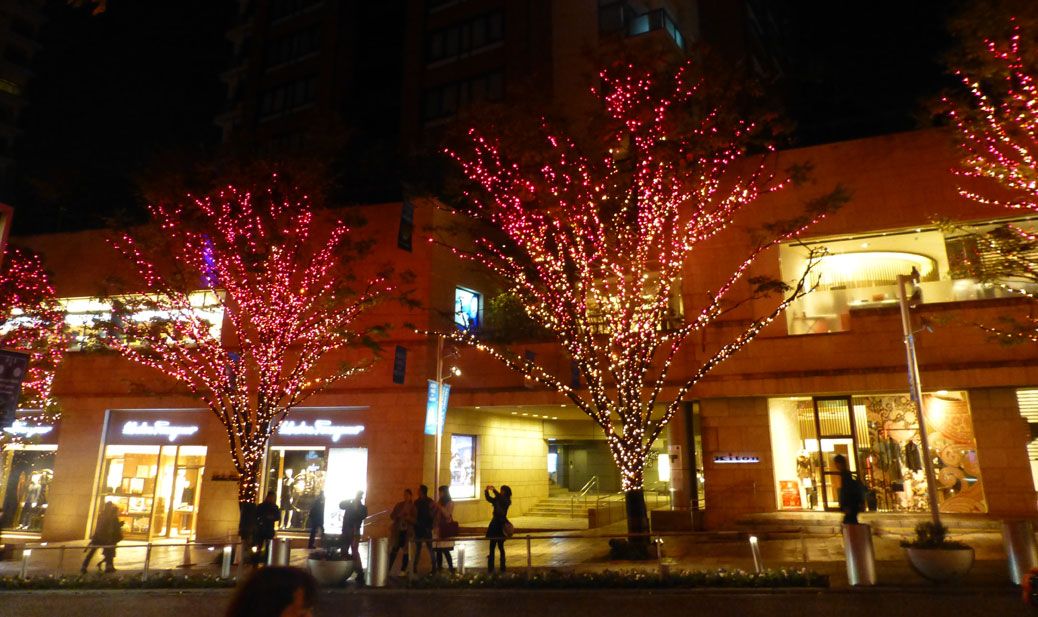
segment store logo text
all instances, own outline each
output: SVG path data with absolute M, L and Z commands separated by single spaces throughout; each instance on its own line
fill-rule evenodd
M 289 436 L 330 436 L 333 442 L 338 442 L 341 436 L 346 435 L 354 436 L 363 432 L 364 427 L 360 425 L 334 425 L 330 420 L 315 420 L 312 426 L 305 421 L 297 422 L 289 420 L 281 424 L 278 430 L 278 435 Z
M 198 432 L 199 427 L 191 425 L 172 425 L 167 421 L 156 421 L 153 423 L 131 421 L 124 424 L 122 430 L 122 435 L 135 436 L 165 436 L 171 443 L 181 436 L 186 436 L 193 435 Z

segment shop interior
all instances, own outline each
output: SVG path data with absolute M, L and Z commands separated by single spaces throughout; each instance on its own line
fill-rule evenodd
M 324 521 L 324 533 L 337 534 L 341 532 L 344 511 L 339 507 L 342 501 L 355 499 L 357 491 L 367 491 L 367 448 L 333 448 L 300 446 L 302 447 L 271 447 L 267 457 L 265 491 L 274 491 L 282 514 L 280 529 L 302 531 L 308 529 L 308 520 L 311 507 L 320 494 L 325 494 Z
M 7 444 L 0 453 L 0 500 L 3 509 L 0 515 L 0 529 L 32 533 L 39 533 L 42 529 L 43 521 L 47 511 L 49 487 L 53 479 L 54 461 L 57 449 L 57 445 L 35 445 Z
M 112 502 L 118 506 L 125 536 L 145 539 L 166 538 L 189 538 L 194 536 L 207 448 L 203 446 L 132 446 L 110 445 L 105 448 L 101 493 L 98 499 L 96 514 L 100 514 L 101 509 L 105 503 Z
M 907 395 L 880 396 L 796 397 L 768 399 L 778 505 L 779 510 L 838 510 L 839 473 L 834 463 L 835 456 L 841 454 L 847 458 L 850 468 L 868 488 L 866 510 L 876 512 L 924 512 L 929 510 L 919 425 L 915 406 Z M 924 395 L 930 454 L 934 466 L 939 506 L 943 512 L 987 512 L 966 393 L 941 391 Z

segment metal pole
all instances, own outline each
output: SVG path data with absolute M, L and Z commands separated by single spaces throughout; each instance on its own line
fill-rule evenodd
M 532 543 L 531 536 L 527 534 L 526 539 L 526 544 L 527 560 L 526 571 L 527 577 L 529 576 L 532 568 Z
M 58 556 L 57 573 L 60 577 L 63 573 L 63 564 L 65 556 L 66 547 L 64 545 L 59 548 Z
M 757 536 L 750 536 L 749 540 L 756 573 L 761 573 L 764 569 L 761 557 L 758 540 Z
M 223 550 L 223 556 L 221 570 L 221 578 L 226 579 L 230 578 L 231 565 L 232 559 L 232 545 L 226 545 Z
M 435 412 L 436 424 L 436 446 L 435 448 L 436 456 L 434 468 L 434 474 L 433 491 L 437 491 L 440 484 L 440 472 L 442 452 L 441 453 L 442 435 L 443 427 L 440 412 L 442 406 L 443 388 L 443 336 L 437 337 L 437 367 L 436 371 L 437 393 L 437 399 Z
M 659 580 L 663 580 L 664 576 L 664 572 L 662 552 L 662 537 L 657 537 L 654 543 L 656 548 L 657 566 L 657 573 Z
M 146 549 L 143 566 L 142 573 L 142 580 L 147 580 L 149 575 L 150 563 L 150 559 L 152 551 L 152 544 L 149 542 L 146 547 Z
M 465 571 L 465 547 L 462 545 L 458 547 L 458 570 L 459 574 L 464 575 Z
M 912 397 L 916 404 L 919 431 L 922 444 L 923 460 L 929 501 L 934 524 L 940 526 L 941 522 L 938 505 L 935 478 L 924 416 L 922 392 L 915 345 L 914 334 L 909 311 L 908 298 L 906 292 L 907 282 L 918 282 L 918 272 L 914 271 L 912 275 L 898 275 L 897 279 L 899 292 L 899 300 L 907 359 L 907 364 Z
M 31 549 L 23 549 L 23 554 L 21 567 L 20 572 L 20 578 L 24 579 L 27 577 L 28 565 L 30 559 L 31 553 Z

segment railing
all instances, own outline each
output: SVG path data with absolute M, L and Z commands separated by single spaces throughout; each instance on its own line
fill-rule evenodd
M 452 543 L 458 572 L 464 573 L 468 568 L 485 567 L 490 540 L 504 540 L 513 556 L 512 569 L 530 573 L 536 568 L 569 568 L 577 570 L 586 562 L 590 568 L 597 568 L 599 564 L 587 560 L 591 550 L 560 551 L 560 544 L 570 542 L 577 544 L 591 540 L 598 546 L 613 538 L 645 538 L 650 557 L 655 557 L 655 562 L 632 563 L 631 568 L 655 570 L 662 576 L 667 572 L 664 550 L 667 543 L 690 537 L 697 543 L 707 539 L 716 539 L 716 532 L 656 532 L 641 534 L 528 534 L 506 538 L 487 538 L 479 536 L 460 536 L 436 541 Z M 205 572 L 225 578 L 240 578 L 244 573 L 239 541 L 230 539 L 226 542 L 144 543 L 121 543 L 117 545 L 116 565 L 119 571 L 127 572 L 144 580 L 160 571 L 186 571 Z M 21 545 L 21 552 L 14 561 L 0 562 L 0 575 L 27 577 L 31 575 L 59 575 L 78 572 L 83 551 L 95 547 L 80 545 L 53 545 L 41 544 Z M 733 532 L 731 536 L 735 542 L 725 542 L 734 548 L 727 566 L 760 569 L 764 567 L 760 547 L 767 538 L 760 538 L 751 532 Z M 308 551 L 282 549 L 279 562 L 304 566 Z M 409 560 L 408 579 L 414 578 L 418 565 L 414 559 L 418 542 L 412 539 L 407 546 Z M 372 564 L 366 563 L 373 537 L 365 536 L 360 541 L 366 547 L 358 551 L 365 570 Z M 566 563 L 567 555 L 578 555 L 579 563 Z M 69 553 L 75 554 L 75 568 L 68 567 Z M 515 556 L 525 556 L 525 563 L 513 561 Z M 525 549 L 516 555 L 516 542 Z M 807 562 L 807 547 L 805 542 L 803 560 Z M 270 552 L 277 554 L 277 548 L 271 547 Z M 279 538 L 284 543 L 292 540 Z
M 571 518 L 575 516 L 575 504 L 577 499 L 583 499 L 585 508 L 587 505 L 587 495 L 594 486 L 596 497 L 596 504 L 597 504 L 599 492 L 599 478 L 597 475 L 593 475 L 581 489 L 578 494 L 571 497 Z

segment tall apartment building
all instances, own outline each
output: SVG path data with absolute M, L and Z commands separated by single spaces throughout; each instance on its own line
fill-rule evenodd
M 30 65 L 34 54 L 39 50 L 38 33 L 45 20 L 43 0 L 1 0 L 0 5 L 0 183 L 7 181 L 13 168 L 12 148 L 18 133 L 17 125 L 20 114 L 25 105 L 25 90 L 32 76 Z

